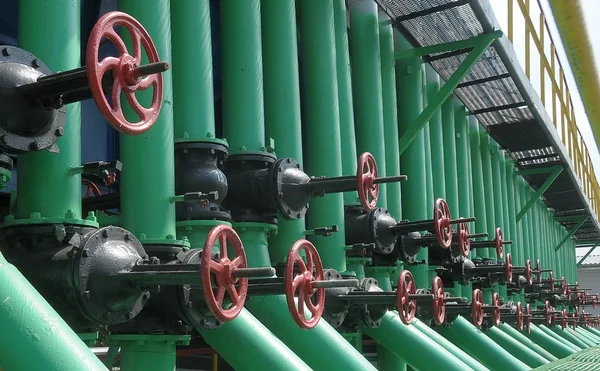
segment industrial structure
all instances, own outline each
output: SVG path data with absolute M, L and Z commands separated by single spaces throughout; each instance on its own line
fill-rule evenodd
M 585 309 L 597 306 L 599 295 L 578 284 L 575 247 L 600 243 L 600 192 L 588 150 L 576 125 L 562 62 L 572 65 L 590 120 L 598 115 L 595 78 L 580 78 L 590 66 L 573 31 L 582 28 L 577 1 L 550 1 L 570 60 L 559 61 L 541 6 L 528 0 L 507 0 L 508 25 L 502 28 L 487 0 L 5 0 L 0 6 L 0 181 L 3 188 L 0 233 L 0 370 L 93 371 L 119 367 L 121 371 L 193 369 L 278 370 L 565 370 L 600 369 L 600 318 Z M 525 62 L 522 66 L 515 50 L 518 39 L 525 39 Z M 532 78 L 532 49 L 537 57 L 539 78 Z M 514 24 L 522 20 L 524 35 Z

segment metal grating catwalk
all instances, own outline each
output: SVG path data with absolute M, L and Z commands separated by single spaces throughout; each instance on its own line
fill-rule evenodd
M 460 83 L 454 92 L 458 97 L 486 129 L 499 145 L 509 153 L 521 170 L 561 165 L 566 168 L 543 195 L 544 202 L 554 210 L 556 216 L 590 215 L 589 219 L 573 237 L 578 241 L 600 241 L 600 223 L 583 191 L 581 183 L 575 174 L 573 164 L 556 130 L 539 97 L 520 66 L 512 45 L 504 35 L 495 41 Z M 488 0 L 376 0 L 394 22 L 394 27 L 415 47 L 432 46 L 450 42 L 469 39 L 483 33 L 489 33 L 501 29 Z M 462 63 L 470 50 L 460 50 L 451 52 L 433 54 L 423 57 L 424 61 L 430 64 L 443 79 L 447 80 Z M 538 189 L 549 175 L 529 175 L 524 177 L 534 189 Z M 562 222 L 568 231 L 578 222 Z

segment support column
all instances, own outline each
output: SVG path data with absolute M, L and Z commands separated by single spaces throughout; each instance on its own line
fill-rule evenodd
M 509 234 L 510 232 L 504 222 L 504 198 L 502 192 L 502 186 L 503 180 L 500 168 L 500 161 L 499 157 L 503 156 L 497 143 L 489 136 L 489 150 L 492 180 L 492 193 L 488 194 L 493 204 L 495 227 L 500 227 L 502 230 L 504 239 L 509 240 Z M 508 299 L 506 285 L 497 284 L 497 289 L 500 296 L 506 300 Z M 505 255 L 511 252 L 510 245 L 504 245 L 504 253 Z M 488 233 L 491 233 L 491 229 Z
M 442 119 L 442 112 L 440 108 L 433 115 L 429 122 L 430 143 L 433 150 L 431 154 L 434 194 L 434 199 L 441 198 L 446 198 L 446 185 L 445 180 L 446 174 L 444 164 L 444 147 Z M 440 80 L 439 76 L 431 66 L 427 65 L 426 68 L 427 92 L 428 99 L 434 99 L 440 88 Z
M 470 133 L 471 157 L 472 179 L 473 198 L 475 217 L 476 217 L 475 226 L 475 231 L 478 233 L 488 232 L 487 219 L 483 173 L 481 154 L 481 137 L 479 133 L 479 124 L 475 119 L 470 122 Z M 485 258 L 490 257 L 489 249 L 477 249 L 475 252 L 478 257 Z
M 190 339 L 190 335 L 145 335 L 113 335 L 109 336 L 109 341 L 112 346 L 120 346 L 121 350 L 120 365 L 121 369 L 131 371 L 159 370 L 170 371 L 176 369 L 176 348 L 179 344 L 183 346 L 189 345 Z

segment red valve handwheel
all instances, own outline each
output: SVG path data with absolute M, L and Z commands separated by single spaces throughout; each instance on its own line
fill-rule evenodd
M 285 274 L 285 285 L 286 299 L 289 310 L 295 323 L 300 327 L 306 329 L 314 328 L 318 323 L 322 315 L 325 305 L 325 288 L 314 288 L 313 283 L 316 279 L 320 281 L 324 280 L 324 272 L 321 259 L 316 249 L 313 244 L 306 240 L 300 239 L 293 244 L 287 258 Z M 300 254 L 300 250 L 304 250 L 306 258 L 306 264 Z M 305 313 L 305 306 L 312 316 L 307 320 Z M 299 267 L 299 271 L 295 274 L 294 269 L 296 263 Z M 298 300 L 296 306 L 296 291 Z
M 526 316 L 524 316 L 524 325 L 525 329 L 528 334 L 531 332 L 531 318 L 530 305 L 531 304 L 527 303 L 525 308 L 525 312 Z
M 566 280 L 564 276 L 561 279 L 561 291 L 563 295 L 567 295 L 568 293 L 568 288 L 566 284 Z
M 504 243 L 503 236 L 501 228 L 496 228 L 495 235 L 495 246 L 497 255 L 497 259 L 502 259 L 504 255 L 504 251 L 503 246 Z
M 507 283 L 512 283 L 513 281 L 513 270 L 512 259 L 510 253 L 507 253 L 506 256 L 505 262 L 506 268 L 505 272 L 506 276 L 506 279 Z
M 465 221 L 458 224 L 457 231 L 457 238 L 458 242 L 459 250 L 462 256 L 468 257 L 470 250 L 470 242 L 468 225 Z
M 537 281 L 538 283 L 542 283 L 542 269 L 540 259 L 537 259 L 536 263 Z
M 379 185 L 374 183 L 374 181 L 378 176 L 377 164 L 372 154 L 366 152 L 359 156 L 357 174 L 357 188 L 360 202 L 364 210 L 367 211 L 373 210 L 376 206 L 379 194 Z
M 480 327 L 483 323 L 483 295 L 481 290 L 475 289 L 472 296 L 472 320 L 474 325 Z
M 553 314 L 552 310 L 551 310 L 549 301 L 546 300 L 545 303 L 545 318 L 548 325 L 550 325 L 552 324 L 552 320 Z
M 414 278 L 411 272 L 407 270 L 403 270 L 399 276 L 397 290 L 397 306 L 400 318 L 405 325 L 409 325 L 415 317 L 416 311 L 416 300 L 410 300 L 408 296 L 416 294 L 416 287 Z
M 86 54 L 86 66 L 88 79 L 94 100 L 100 111 L 110 124 L 119 132 L 130 135 L 138 135 L 150 129 L 157 119 L 161 110 L 163 93 L 163 79 L 160 73 L 152 74 L 142 78 L 134 70 L 142 64 L 142 46 L 147 55 L 149 64 L 160 62 L 157 50 L 149 34 L 140 23 L 128 14 L 114 11 L 106 14 L 100 18 L 93 28 L 89 38 Z M 107 57 L 98 62 L 100 46 L 102 39 L 108 39 L 114 44 L 119 54 L 118 57 Z M 121 92 L 123 92 L 130 106 L 140 116 L 140 121 L 134 123 L 127 120 L 123 113 L 120 98 Z M 148 108 L 142 106 L 135 95 L 136 91 L 145 90 L 153 86 L 152 105 Z M 110 69 L 114 78 L 111 96 L 112 107 L 105 96 L 102 83 L 103 77 Z M 133 42 L 133 56 L 129 54 L 125 43 L 115 30 L 115 26 L 122 26 L 128 31 Z
M 561 317 L 562 317 L 561 321 L 561 325 L 562 329 L 565 329 L 567 326 L 567 313 L 566 309 L 563 309 L 561 312 Z
M 223 323 L 233 320 L 242 310 L 246 300 L 248 288 L 248 278 L 234 278 L 232 274 L 236 268 L 247 268 L 247 261 L 242 242 L 237 234 L 231 227 L 224 225 L 218 225 L 211 230 L 206 239 L 202 253 L 201 262 L 201 276 L 203 293 L 207 305 L 214 317 Z M 213 260 L 213 248 L 218 240 L 220 248 L 220 255 L 219 260 Z M 223 306 L 226 292 L 228 294 L 232 304 L 228 309 Z M 235 256 L 232 260 L 228 258 L 228 244 L 232 246 Z M 216 285 L 213 285 L 213 276 L 215 277 Z
M 435 323 L 439 325 L 443 324 L 445 317 L 445 307 L 443 283 L 440 277 L 436 276 L 433 280 L 432 285 L 432 293 L 434 297 L 433 302 L 432 308 L 433 312 L 433 316 Z
M 530 287 L 533 283 L 533 274 L 531 262 L 528 258 L 526 261 L 525 279 L 526 277 L 527 283 Z
M 550 290 L 553 291 L 555 290 L 555 282 L 553 274 L 553 271 L 550 271 L 549 277 L 550 283 Z
M 595 309 L 597 308 L 598 299 L 597 296 L 595 299 L 594 297 L 592 301 L 593 309 Z
M 524 326 L 524 320 L 522 303 L 521 302 L 517 302 L 517 310 L 516 314 L 517 322 L 517 329 L 519 330 L 523 330 Z
M 437 237 L 439 245 L 443 248 L 447 249 L 450 247 L 452 240 L 452 236 L 453 230 L 450 224 L 451 217 L 449 208 L 447 203 L 443 198 L 439 198 L 435 201 L 434 210 L 434 225 L 435 233 Z
M 496 306 L 492 313 L 493 323 L 494 326 L 499 326 L 500 324 L 501 316 L 500 307 L 500 303 L 499 294 L 497 293 L 493 293 L 492 298 L 492 306 Z

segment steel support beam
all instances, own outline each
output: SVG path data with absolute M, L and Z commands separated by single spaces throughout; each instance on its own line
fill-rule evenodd
M 555 251 L 558 251 L 583 225 L 589 218 L 589 216 L 582 220 L 572 229 L 569 232 L 558 245 L 559 246 L 555 247 Z
M 536 169 L 532 169 L 529 171 L 541 171 L 535 174 L 551 172 L 550 176 L 546 180 L 530 199 L 527 202 L 518 214 L 517 217 L 517 221 L 518 223 L 527 212 L 543 194 L 547 190 L 563 171 L 563 167 L 550 167 L 552 168 Z M 518 171 L 519 176 L 524 174 L 522 173 L 528 170 Z M 531 172 L 528 174 L 532 174 Z
M 456 88 L 493 42 L 503 34 L 500 30 L 489 34 L 483 34 L 467 40 L 442 44 L 414 49 L 408 49 L 395 53 L 396 59 L 402 59 L 410 57 L 415 57 L 466 48 L 473 48 L 464 61 L 440 89 L 436 96 L 428 102 L 428 104 L 412 124 L 401 137 L 399 143 L 399 152 L 402 155 L 435 113 L 441 106 L 452 94 Z

